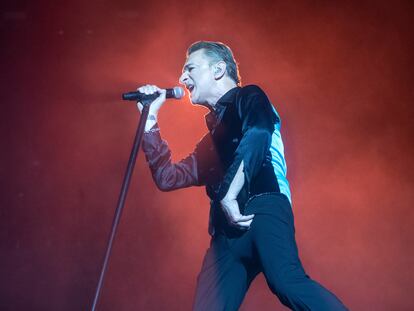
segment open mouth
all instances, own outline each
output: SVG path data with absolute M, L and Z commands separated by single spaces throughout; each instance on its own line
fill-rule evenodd
M 187 88 L 190 92 L 191 94 L 194 89 L 194 85 L 188 85 Z

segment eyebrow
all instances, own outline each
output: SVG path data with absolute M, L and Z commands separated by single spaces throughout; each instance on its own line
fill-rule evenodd
M 190 67 L 195 65 L 193 63 L 189 63 L 184 66 L 182 71 L 185 72 L 183 71 L 188 70 L 189 66 Z

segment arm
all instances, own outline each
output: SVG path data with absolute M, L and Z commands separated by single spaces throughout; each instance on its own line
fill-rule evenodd
M 162 191 L 169 191 L 180 188 L 188 187 L 194 185 L 199 185 L 198 178 L 196 157 L 194 152 L 182 160 L 177 163 L 171 163 L 171 153 L 167 143 L 161 139 L 158 127 L 155 125 L 150 131 L 144 133 L 143 144 L 143 149 L 152 174 L 152 176 L 158 188 Z
M 145 126 L 142 146 L 154 180 L 158 188 L 162 191 L 168 191 L 193 185 L 198 185 L 197 166 L 195 152 L 177 163 L 171 163 L 171 153 L 167 143 L 161 139 L 157 122 L 157 118 L 158 112 L 164 103 L 166 98 L 166 91 L 153 85 L 146 85 L 138 89 L 141 93 L 148 94 L 152 94 L 157 92 L 161 95 L 151 104 L 147 121 Z M 142 111 L 142 105 L 138 101 L 137 105 L 140 112 Z
M 227 170 L 219 191 L 218 198 L 226 215 L 236 215 L 236 217 L 228 217 L 230 224 L 237 222 L 237 217 L 240 213 L 236 198 L 241 189 L 245 186 L 249 192 L 251 180 L 256 176 L 260 169 L 270 146 L 272 134 L 274 129 L 274 124 L 277 120 L 277 116 L 273 111 L 271 104 L 261 89 L 255 86 L 248 86 L 243 89 L 242 98 L 238 107 L 238 113 L 242 123 L 242 138 L 236 151 L 233 162 Z
M 244 165 L 242 161 L 229 187 L 229 189 L 225 197 L 220 202 L 223 210 L 230 225 L 237 227 L 241 229 L 248 229 L 255 215 L 247 215 L 245 216 L 241 214 L 237 200 L 238 193 L 240 192 L 244 184 L 244 180 L 245 178 L 243 170 Z

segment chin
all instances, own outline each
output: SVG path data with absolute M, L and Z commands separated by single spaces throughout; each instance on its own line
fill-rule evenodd
M 199 101 L 197 97 L 190 96 L 190 99 L 193 104 L 199 104 Z

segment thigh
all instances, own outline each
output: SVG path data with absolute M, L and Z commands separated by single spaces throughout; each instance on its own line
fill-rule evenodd
M 228 242 L 225 236 L 220 235 L 213 239 L 210 247 L 207 251 L 203 261 L 202 267 L 197 279 L 197 285 L 194 303 L 193 310 L 200 311 L 204 310 L 213 311 L 227 311 L 238 310 L 247 290 L 249 282 L 248 272 L 245 265 L 239 260 L 238 260 L 230 250 Z
M 305 272 L 302 267 L 298 254 L 298 251 L 295 239 L 295 234 L 293 214 L 288 200 L 282 197 L 269 195 L 257 199 L 248 208 L 255 211 L 255 217 L 252 223 L 251 230 L 255 248 L 257 251 L 259 260 L 266 278 L 269 282 L 270 278 L 273 284 L 278 279 L 288 276 L 301 278 L 305 276 Z
M 255 203 L 261 203 L 262 212 L 256 213 L 250 230 L 252 231 L 254 242 L 263 271 L 268 284 L 273 293 L 277 295 L 281 302 L 285 305 L 294 310 L 346 310 L 346 308 L 336 296 L 321 285 L 310 278 L 305 272 L 299 258 L 298 251 L 295 239 L 295 234 L 293 214 L 289 204 L 287 202 L 270 199 Z M 267 203 L 273 209 L 268 209 L 264 208 Z

